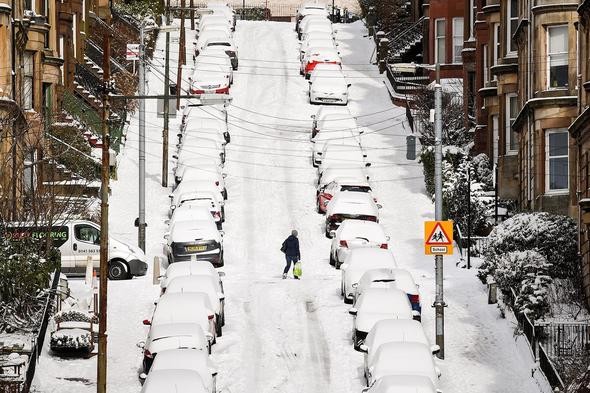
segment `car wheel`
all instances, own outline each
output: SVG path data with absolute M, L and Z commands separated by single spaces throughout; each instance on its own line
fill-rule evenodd
M 348 298 L 344 293 L 344 303 L 347 304 L 352 304 L 353 302 L 353 300 Z
M 360 349 L 360 344 L 357 337 L 357 331 L 358 330 L 354 329 L 353 336 L 353 345 L 355 350 L 359 351 Z
M 342 263 L 336 258 L 334 261 L 334 265 L 337 270 L 341 270 L 340 269 Z
M 217 337 L 221 337 L 222 335 L 222 327 L 221 322 L 222 321 L 218 320 L 215 327 Z M 219 318 L 221 317 L 219 316 L 218 316 Z
M 330 255 L 329 261 L 330 265 L 335 266 L 335 261 L 331 252 Z
M 340 292 L 341 297 L 344 297 L 344 288 L 342 282 L 341 285 L 341 294 Z
M 121 280 L 129 278 L 128 268 L 124 262 L 118 260 L 114 260 L 109 262 L 108 277 L 112 280 Z

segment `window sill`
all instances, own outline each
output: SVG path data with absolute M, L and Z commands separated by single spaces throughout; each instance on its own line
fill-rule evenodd
M 561 189 L 557 190 L 546 190 L 544 195 L 549 196 L 558 196 L 569 195 L 569 190 L 565 189 Z
M 516 150 L 512 151 L 511 149 L 511 151 L 507 151 L 504 155 L 505 156 L 514 156 L 518 155 L 518 151 Z

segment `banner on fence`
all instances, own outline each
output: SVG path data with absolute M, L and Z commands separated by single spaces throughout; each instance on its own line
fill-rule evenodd
M 452 255 L 453 251 L 453 221 L 425 221 L 424 230 L 424 235 L 425 255 Z

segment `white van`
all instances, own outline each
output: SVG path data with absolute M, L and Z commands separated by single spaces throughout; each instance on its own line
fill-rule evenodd
M 11 226 L 6 228 L 6 237 L 12 240 L 16 240 L 28 237 L 32 237 L 41 239 L 49 236 L 55 246 L 61 252 L 61 271 L 67 275 L 85 274 L 88 258 L 92 258 L 94 269 L 98 269 L 100 261 L 100 226 L 92 221 L 75 219 L 60 224 L 52 225 L 51 229 L 41 226 L 35 226 L 24 223 L 15 223 Z M 136 276 L 145 276 L 148 266 L 144 252 L 137 247 L 109 237 L 109 278 L 115 280 L 126 279 Z

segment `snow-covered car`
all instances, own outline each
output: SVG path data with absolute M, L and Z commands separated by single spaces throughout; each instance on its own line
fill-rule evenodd
M 318 213 L 325 214 L 328 203 L 337 193 L 347 191 L 373 193 L 371 187 L 366 177 L 338 177 L 317 191 L 316 202 Z M 372 198 L 377 202 L 375 197 Z
M 364 343 L 365 338 L 376 322 L 383 319 L 403 319 L 412 320 L 414 317 L 411 306 L 406 294 L 402 291 L 396 288 L 367 288 L 356 300 L 353 306 L 349 309 L 349 313 L 354 316 L 353 327 L 353 342 L 355 350 L 360 350 L 360 345 Z
M 156 393 L 171 392 L 173 388 L 175 393 L 206 393 L 210 392 L 198 372 L 188 370 L 167 369 L 151 372 L 146 379 L 140 393 Z
M 331 104 L 348 105 L 348 88 L 352 85 L 347 82 L 342 73 L 330 72 L 332 73 L 324 72 L 326 73 L 321 73 L 312 80 L 309 81 L 309 99 L 311 104 Z
M 320 106 L 316 114 L 311 116 L 312 120 L 311 135 L 312 140 L 322 129 L 335 129 L 331 122 L 337 121 L 342 123 L 340 124 L 345 124 L 345 128 L 357 130 L 358 126 L 355 119 L 348 108 L 349 107 L 342 107 Z M 335 66 L 333 65 L 323 64 L 317 66 Z
M 216 329 L 216 337 L 222 337 L 222 327 L 224 324 L 225 316 L 224 312 L 225 296 L 222 292 L 218 292 L 213 277 L 206 275 L 189 275 L 187 276 L 180 276 L 173 279 L 168 283 L 166 290 L 166 294 L 177 293 L 202 293 L 206 295 L 212 308 L 215 313 Z
M 397 269 L 376 269 L 367 271 L 361 278 L 357 285 L 352 285 L 355 289 L 354 297 L 357 298 L 368 288 L 377 287 L 393 287 L 401 290 L 406 293 L 414 311 L 418 313 L 416 319 L 420 320 L 421 307 L 419 291 L 417 286 L 411 274 L 408 270 L 396 268 Z
M 177 165 L 173 169 L 176 184 L 180 183 L 186 171 L 192 168 L 204 169 L 218 173 L 224 174 L 223 169 L 223 165 L 221 162 L 221 158 L 216 156 L 211 156 L 211 158 L 198 155 L 199 156 L 191 156 L 187 158 L 180 161 L 177 161 Z
M 225 175 L 214 167 L 211 168 L 187 167 L 183 173 L 176 172 L 175 177 L 176 183 L 177 185 L 183 181 L 208 181 L 215 185 L 219 191 L 223 196 L 224 199 L 227 199 L 227 190 L 225 186 L 225 180 L 224 182 Z
M 211 393 L 216 393 L 216 385 L 217 367 L 210 358 L 207 352 L 191 349 L 170 349 L 161 351 L 155 359 L 150 370 L 153 373 L 163 370 L 184 370 L 197 372 L 202 379 L 207 391 Z M 144 379 L 149 375 L 142 373 L 139 378 Z
M 356 248 L 351 250 L 341 267 L 342 274 L 341 283 L 341 293 L 345 303 L 352 303 L 354 298 L 354 285 L 358 283 L 360 279 L 367 270 L 382 268 L 388 268 L 392 269 L 398 267 L 393 255 L 390 250 L 378 248 Z
M 368 167 L 372 164 L 367 160 L 367 156 L 359 144 L 349 139 L 342 141 L 329 141 L 324 146 L 321 156 L 321 161 L 318 167 L 318 175 L 328 168 L 340 167 L 345 168 Z
M 318 23 L 325 24 L 331 27 L 331 21 L 322 13 L 313 15 L 315 14 L 305 16 L 300 22 L 297 27 L 298 37 L 299 40 L 304 40 L 303 34 L 307 31 L 309 31 L 309 26 L 314 23 Z M 332 28 L 330 31 L 330 35 L 333 36 Z
M 229 94 L 230 82 L 230 76 L 225 67 L 217 64 L 206 64 L 202 63 L 195 66 L 195 67 L 192 77 L 189 78 L 190 88 L 190 94 L 203 94 L 207 93 L 220 94 Z
M 379 223 L 368 221 L 345 219 L 336 232 L 331 244 L 330 257 L 330 263 L 338 269 L 352 249 L 364 247 L 376 247 L 384 249 L 388 249 L 388 242 L 389 238 L 385 233 L 384 229 Z
M 219 292 L 224 293 L 223 284 L 221 277 L 225 276 L 223 272 L 218 272 L 210 262 L 206 261 L 187 261 L 185 262 L 178 262 L 168 265 L 168 266 L 164 274 L 160 279 L 161 294 L 165 293 L 168 283 L 172 280 L 177 277 L 195 275 L 206 275 L 212 277 L 216 287 L 216 291 Z
M 202 46 L 201 50 L 207 50 L 207 48 L 214 48 L 218 49 L 222 51 L 229 57 L 233 70 L 237 70 L 239 65 L 238 54 L 238 50 L 232 38 L 230 37 L 213 37 L 206 40 Z
M 211 352 L 211 344 L 214 338 L 209 332 L 205 333 L 202 326 L 198 323 L 181 323 L 176 322 L 172 323 L 159 324 L 151 326 L 148 334 L 146 340 L 138 343 L 138 347 L 142 349 L 143 353 L 143 372 L 148 373 L 151 366 L 156 355 L 162 351 L 173 349 L 193 349 L 202 351 L 208 354 Z
M 206 204 L 201 204 L 197 199 L 192 201 L 186 201 L 179 205 L 174 211 L 170 220 L 165 220 L 169 225 L 173 225 L 178 222 L 185 221 L 212 221 L 218 229 L 221 223 L 221 216 L 219 212 L 212 212 L 211 201 L 206 201 Z
M 321 19 L 315 19 L 309 21 L 301 32 L 301 40 L 303 41 L 307 40 L 310 35 L 315 35 L 312 33 L 322 33 L 328 36 L 334 36 L 337 31 L 331 23 L 323 23 Z
M 299 60 L 302 61 L 305 54 L 310 48 L 317 47 L 335 47 L 339 44 L 331 38 L 317 38 L 316 39 L 317 35 L 312 35 L 311 39 L 302 42 L 300 48 L 300 56 Z
M 427 377 L 412 375 L 388 375 L 379 379 L 369 388 L 363 390 L 363 393 L 442 393 L 442 390 L 436 389 L 432 381 Z
M 372 365 L 367 372 L 368 387 L 381 378 L 390 375 L 410 375 L 428 377 L 433 384 L 437 389 L 441 373 L 433 360 L 432 351 L 428 345 L 416 342 L 391 342 L 380 345 L 374 356 L 374 360 Z
M 357 144 L 358 140 L 357 130 L 350 124 L 350 121 L 344 120 L 335 120 L 330 125 L 330 129 L 324 129 L 323 133 L 319 133 L 310 141 L 313 143 L 312 150 L 312 165 L 316 168 L 321 162 L 325 145 L 330 142 L 337 142 L 350 145 L 353 144 Z
M 211 39 L 231 39 L 231 31 L 229 27 L 224 25 L 219 26 L 213 25 L 208 25 L 210 26 L 200 33 L 198 38 L 194 45 L 194 52 L 195 60 L 199 56 L 201 52 L 206 46 L 207 41 Z
M 328 19 L 330 15 L 325 5 L 318 3 L 307 3 L 302 5 L 297 9 L 296 16 L 295 21 L 296 19 L 295 31 L 299 33 L 299 27 L 302 20 L 307 17 L 314 15 L 318 15 L 326 19 Z
M 340 78 L 340 77 L 344 78 L 344 73 L 342 70 L 341 65 L 337 64 L 322 63 L 317 65 L 312 72 L 309 80 L 311 84 L 318 78 L 326 77 L 335 78 Z
M 332 47 L 326 47 L 322 48 L 311 48 L 305 55 L 302 62 L 301 61 L 300 73 L 305 76 L 306 79 L 309 79 L 313 70 L 317 64 L 323 63 L 332 64 L 341 64 L 341 59 L 339 54 L 337 50 Z
M 196 58 L 195 63 L 195 68 L 199 68 L 200 66 L 204 66 L 217 65 L 223 69 L 229 78 L 230 86 L 233 82 L 233 69 L 231 61 L 228 55 L 224 51 L 221 47 L 210 46 L 208 47 L 204 47 Z
M 421 323 L 415 320 L 403 319 L 383 319 L 375 323 L 369 332 L 363 344 L 360 345 L 360 351 L 365 353 L 364 358 L 364 375 L 367 375 L 367 371 L 373 364 L 375 354 L 378 348 L 383 344 L 389 342 L 416 342 L 430 346 L 431 351 L 434 355 L 440 351 L 439 345 L 430 345 L 425 333 L 424 329 Z
M 170 231 L 164 235 L 166 242 L 164 246 L 164 255 L 167 255 L 169 263 L 173 263 L 179 261 L 188 261 L 192 259 L 209 261 L 216 267 L 220 267 L 224 266 L 223 238 L 214 221 L 206 220 L 193 220 L 176 222 L 170 226 Z
M 215 160 L 220 157 L 222 163 L 225 163 L 225 147 L 221 144 L 217 140 L 203 137 L 199 137 L 195 138 L 190 138 L 190 141 L 186 143 L 181 143 L 178 147 L 178 152 L 171 157 L 179 161 L 191 157 L 208 157 Z
M 325 224 L 325 231 L 326 237 L 332 238 L 335 234 L 335 232 L 343 221 L 347 219 L 363 220 L 368 221 L 379 222 L 379 207 L 374 201 L 372 195 L 364 192 L 342 192 L 336 194 L 330 201 L 327 206 Z
M 361 179 L 365 179 L 369 180 L 369 175 L 366 168 L 342 168 L 335 167 L 331 168 L 328 168 L 318 175 L 318 179 L 317 183 L 316 194 L 317 195 L 329 184 L 337 179 L 342 178 Z
M 208 14 L 202 15 L 196 28 L 197 32 L 201 32 L 206 25 L 210 24 L 223 24 L 233 29 L 233 22 L 228 15 L 218 14 Z
M 209 10 L 213 10 L 213 15 L 223 15 L 227 18 L 231 25 L 235 28 L 236 22 L 236 13 L 229 3 L 221 1 L 219 2 L 208 2 L 206 8 Z
M 186 180 L 180 183 L 176 188 L 173 193 L 169 194 L 170 204 L 168 216 L 172 218 L 173 211 L 181 204 L 186 201 L 189 201 L 192 197 L 191 193 L 198 192 L 208 192 L 213 193 L 216 199 L 222 207 L 222 219 L 225 220 L 224 205 L 224 195 L 219 191 L 219 187 L 209 181 L 197 180 L 199 181 L 192 181 Z
M 218 230 L 223 230 L 223 218 L 221 206 L 212 193 L 188 193 L 184 195 L 183 200 L 173 214 L 170 221 L 174 221 L 175 214 L 181 214 L 187 209 L 205 208 L 210 213 L 214 220 Z
M 226 121 L 221 118 L 225 117 L 225 113 L 220 113 L 213 110 L 212 111 L 211 115 L 216 117 L 205 117 L 199 115 L 209 115 L 209 113 L 192 112 L 183 117 L 183 120 L 181 128 L 181 134 L 179 137 L 179 142 L 183 141 L 182 140 L 181 136 L 186 135 L 195 134 L 208 139 L 212 139 L 208 136 L 212 134 L 216 135 L 221 134 L 224 138 L 225 144 L 229 143 L 231 138 Z M 217 135 L 213 139 L 217 139 Z

